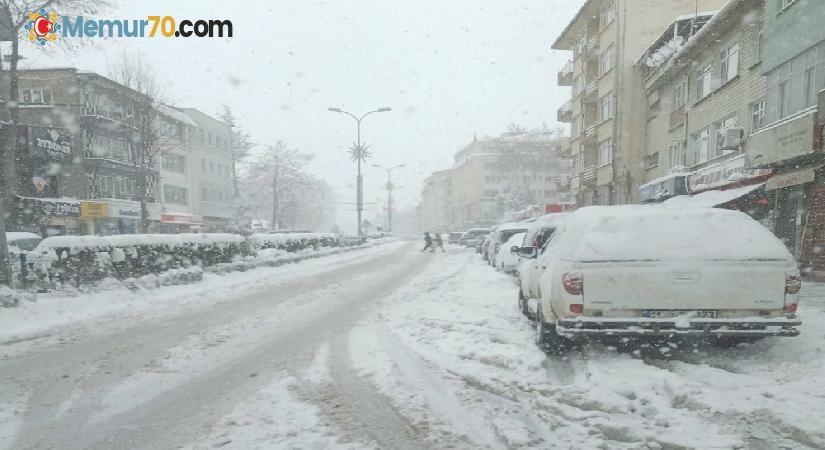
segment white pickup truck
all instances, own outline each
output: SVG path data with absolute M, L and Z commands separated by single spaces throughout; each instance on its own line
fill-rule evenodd
M 770 231 L 743 213 L 713 208 L 680 210 L 651 206 L 586 207 L 570 215 L 556 232 L 538 260 L 542 272 L 539 282 L 541 300 L 537 310 L 536 343 L 547 351 L 563 349 L 567 340 L 581 338 L 651 337 L 668 340 L 693 335 L 721 342 L 751 341 L 766 336 L 796 336 L 801 323 L 796 314 L 800 277 L 793 258 L 786 248 Z

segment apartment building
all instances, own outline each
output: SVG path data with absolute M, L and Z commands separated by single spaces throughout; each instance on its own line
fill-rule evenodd
M 433 231 L 442 232 L 451 230 L 455 219 L 450 207 L 452 203 L 452 170 L 448 169 L 434 172 L 424 180 L 422 191 L 422 199 L 419 211 L 419 229 L 426 231 Z
M 563 146 L 565 153 L 573 159 L 573 175 L 563 183 L 574 196 L 578 205 L 633 203 L 636 199 L 636 190 L 644 181 L 643 162 L 644 158 L 646 115 L 646 101 L 640 75 L 634 67 L 639 55 L 680 15 L 718 9 L 724 0 L 587 0 L 575 16 L 552 45 L 552 49 L 573 51 L 572 59 L 558 72 L 558 85 L 571 87 L 571 99 L 559 107 L 557 117 L 559 121 L 572 124 L 570 140 Z
M 140 213 L 134 169 L 134 136 L 137 129 L 137 114 L 144 105 L 151 105 L 151 98 L 97 74 L 72 68 L 20 69 L 18 86 L 20 93 L 17 161 L 15 194 L 7 226 L 10 230 L 33 231 L 44 235 L 61 234 L 110 234 L 136 231 Z M 154 202 L 154 177 L 150 176 L 148 191 L 151 219 L 159 220 L 160 206 Z M 4 84 L 8 73 L 3 72 Z
M 643 168 L 643 184 L 639 191 L 640 202 L 659 201 L 674 195 L 749 186 L 754 188 L 734 191 L 742 196 L 718 198 L 750 212 L 757 219 L 764 218 L 766 210 L 760 206 L 766 201 L 758 188 L 771 174 L 770 170 L 745 168 L 745 160 L 750 136 L 765 126 L 765 107 L 766 81 L 761 72 L 761 24 L 763 13 L 762 1 L 731 0 L 720 11 L 679 16 L 638 59 L 637 66 L 643 80 L 647 108 Z
M 224 231 L 237 214 L 236 199 L 233 181 L 235 170 L 231 147 L 232 136 L 230 127 L 225 123 L 195 108 L 180 108 L 179 110 L 195 123 L 198 128 L 192 143 L 194 152 L 199 156 L 191 159 L 189 166 L 193 175 L 193 181 L 191 185 L 195 187 L 193 197 L 203 221 L 204 231 Z
M 198 125 L 185 114 L 167 105 L 158 103 L 154 105 L 158 112 L 160 143 L 159 183 L 160 202 L 163 208 L 157 228 L 160 232 L 173 233 L 201 230 L 203 222 L 196 196 L 192 189 L 197 183 L 197 172 L 192 170 L 191 161 L 198 158 L 198 153 L 193 143 L 199 130 Z
M 825 161 L 822 145 L 822 114 L 819 109 L 825 102 L 822 91 L 825 87 L 825 13 L 825 5 L 818 1 L 802 0 L 765 0 L 762 27 L 762 60 L 760 69 L 766 77 L 767 89 L 764 105 L 765 126 L 752 136 L 746 156 L 746 167 L 772 170 L 775 175 L 764 185 L 768 195 L 769 214 L 767 223 L 797 257 L 807 271 L 825 275 L 825 253 L 820 250 L 825 243 L 825 172 L 822 168 Z
M 142 179 L 146 180 L 149 217 L 151 232 L 224 231 L 233 219 L 234 194 L 232 182 L 234 170 L 231 154 L 231 132 L 226 124 L 192 108 L 179 109 L 158 103 L 149 97 L 98 74 L 73 68 L 46 68 L 19 70 L 19 106 L 18 147 L 14 194 L 7 226 L 9 230 L 30 231 L 44 235 L 65 234 L 118 234 L 138 232 L 141 213 L 139 187 Z M 138 171 L 136 160 L 143 156 L 139 129 L 141 117 L 151 117 L 157 124 L 153 133 L 156 137 L 146 171 Z M 0 127 L 0 141 L 7 139 L 9 129 Z M 0 81 L 6 87 L 8 72 L 0 72 Z
M 568 177 L 568 161 L 560 156 L 562 139 L 552 133 L 538 132 L 534 133 L 504 133 L 498 138 L 474 140 L 454 155 L 453 167 L 447 171 L 437 172 L 428 178 L 422 193 L 421 225 L 433 230 L 465 229 L 474 226 L 488 226 L 504 220 L 508 213 L 522 210 L 529 206 L 561 203 L 569 200 L 568 194 L 560 188 L 561 181 Z

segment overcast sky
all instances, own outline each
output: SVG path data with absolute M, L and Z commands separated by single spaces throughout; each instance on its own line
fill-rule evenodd
M 184 19 L 217 18 L 233 20 L 235 34 L 231 39 L 135 38 L 100 40 L 70 56 L 47 54 L 25 42 L 27 64 L 39 66 L 70 65 L 107 74 L 107 59 L 115 59 L 123 47 L 140 50 L 155 65 L 177 105 L 194 107 L 214 114 L 223 102 L 231 106 L 256 143 L 264 146 L 280 139 L 315 155 L 310 168 L 336 188 L 342 201 L 354 201 L 354 166 L 347 158 L 346 148 L 355 140 L 354 121 L 326 110 L 333 105 L 358 113 L 382 106 L 392 106 L 393 112 L 369 116 L 362 125 L 362 135 L 375 155 L 370 163 L 386 165 L 409 164 L 397 172 L 397 206 L 404 208 L 418 204 L 422 179 L 433 171 L 449 167 L 454 153 L 474 137 L 496 136 L 512 121 L 528 127 L 554 126 L 557 107 L 569 96 L 569 88 L 556 87 L 556 72 L 571 55 L 550 50 L 550 45 L 584 0 L 533 0 L 498 2 L 465 0 L 397 1 L 384 0 L 274 1 L 235 2 L 144 0 L 120 3 L 103 18 L 144 18 L 148 15 L 172 15 L 178 22 Z M 385 179 L 385 172 L 369 167 L 365 174 L 365 202 L 386 196 L 379 186 Z M 339 213 L 343 226 L 352 215 L 343 204 Z

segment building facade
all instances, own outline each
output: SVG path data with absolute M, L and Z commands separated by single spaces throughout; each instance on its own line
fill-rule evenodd
M 69 68 L 19 70 L 18 143 L 14 191 L 7 226 L 9 230 L 32 231 L 44 236 L 62 234 L 122 234 L 139 232 L 141 216 L 141 182 L 145 183 L 151 232 L 225 231 L 232 222 L 235 199 L 232 182 L 234 170 L 231 154 L 231 132 L 227 125 L 193 108 L 178 109 L 158 103 L 152 98 L 95 73 Z M 150 122 L 154 143 L 143 146 L 140 128 Z M 0 139 L 5 143 L 9 128 L 7 123 L 0 128 Z M 6 87 L 8 72 L 1 72 Z M 141 168 L 140 160 L 146 160 L 146 167 Z
M 822 149 L 822 121 L 819 117 L 821 92 L 825 87 L 825 29 L 821 25 L 825 19 L 825 8 L 821 2 L 809 0 L 766 0 L 762 25 L 763 45 L 761 71 L 766 76 L 767 90 L 765 101 L 765 127 L 752 136 L 746 159 L 747 167 L 771 169 L 775 174 L 764 186 L 768 190 L 770 212 L 768 224 L 797 257 L 804 268 L 820 275 L 825 274 L 825 262 L 820 255 L 825 241 L 824 203 L 825 177 L 822 169 L 825 159 Z
M 765 107 L 766 81 L 761 72 L 761 22 L 763 14 L 762 1 L 732 0 L 717 12 L 679 17 L 642 55 L 638 62 L 647 100 L 647 125 L 645 130 L 644 183 L 640 188 L 640 201 L 656 201 L 674 195 L 735 187 L 763 182 L 771 174 L 770 170 L 745 168 L 745 160 L 750 136 L 765 126 Z M 756 218 L 763 219 L 764 209 L 752 204 L 745 206 Z M 749 193 L 751 203 L 762 204 L 765 197 Z
M 569 174 L 569 161 L 561 156 L 561 143 L 563 139 L 550 132 L 531 133 L 504 133 L 500 137 L 473 141 L 454 155 L 453 167 L 448 170 L 437 172 L 427 178 L 422 194 L 422 204 L 419 210 L 421 226 L 432 231 L 443 231 L 469 228 L 475 226 L 488 226 L 503 221 L 508 215 L 534 205 L 556 204 L 568 201 L 570 196 L 559 187 Z
M 644 178 L 643 168 L 646 118 L 642 112 L 646 110 L 646 99 L 639 74 L 635 67 L 638 57 L 679 15 L 717 9 L 724 1 L 718 0 L 587 0 L 575 16 L 552 45 L 552 49 L 573 51 L 572 60 L 558 72 L 558 85 L 571 87 L 571 99 L 557 109 L 558 121 L 571 123 L 570 141 L 563 146 L 574 162 L 573 175 L 563 183 L 574 196 L 578 205 L 633 203 L 636 199 L 636 191 Z
M 233 223 L 237 213 L 236 198 L 233 181 L 235 172 L 234 161 L 232 155 L 232 135 L 230 127 L 225 123 L 194 108 L 179 108 L 198 128 L 192 141 L 193 149 L 198 156 L 190 160 L 190 169 L 194 179 L 192 186 L 196 187 L 193 193 L 198 213 L 203 219 L 204 229 L 208 231 L 223 231 Z

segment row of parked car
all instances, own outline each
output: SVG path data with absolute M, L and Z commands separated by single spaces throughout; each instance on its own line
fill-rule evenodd
M 603 206 L 583 208 L 571 213 L 556 213 L 522 222 L 504 224 L 488 229 L 472 229 L 450 240 L 476 249 L 492 267 L 517 276 L 519 309 L 535 323 L 535 343 L 546 352 L 564 352 L 572 343 L 596 339 L 612 345 L 626 344 L 630 340 L 652 340 L 674 342 L 697 337 L 718 345 L 734 345 L 770 336 L 798 336 L 801 322 L 796 314 L 801 281 L 795 260 L 783 243 L 767 229 L 744 213 L 716 208 L 677 209 L 660 206 Z

